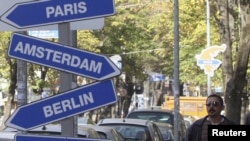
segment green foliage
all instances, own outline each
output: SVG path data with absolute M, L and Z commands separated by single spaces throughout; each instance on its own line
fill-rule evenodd
M 0 68 L 1 78 L 6 79 L 8 80 L 9 76 L 9 69 L 10 69 L 8 65 L 8 61 L 7 50 L 9 43 L 10 36 L 10 32 L 0 32 L 0 57 L 1 63 Z
M 103 29 L 99 30 L 77 30 L 77 48 L 110 56 L 117 54 L 122 56 L 122 71 L 128 74 L 145 79 L 148 75 L 144 75 L 150 72 L 159 72 L 171 77 L 173 76 L 174 54 L 174 5 L 173 1 L 165 0 L 116 0 L 116 15 L 105 18 L 105 25 Z M 200 54 L 202 49 L 206 48 L 207 40 L 206 35 L 206 6 L 204 0 L 192 0 L 188 1 L 184 0 L 180 0 L 179 5 L 179 35 L 180 39 L 179 43 L 180 57 L 180 78 L 182 82 L 198 85 L 206 85 L 206 76 L 196 63 L 195 55 Z M 29 83 L 33 86 L 39 87 L 43 84 L 53 87 L 56 78 L 59 78 L 59 74 L 57 70 L 49 69 L 44 80 L 46 83 L 40 83 L 41 76 L 37 76 L 37 72 L 42 71 L 39 66 L 30 64 L 28 65 Z M 4 32 L 6 33 L 1 33 L 0 43 L 1 58 L 6 58 L 7 53 L 6 52 L 9 41 L 10 33 Z M 216 45 L 220 41 L 218 29 L 215 23 L 215 19 L 211 18 L 211 45 Z M 8 78 L 8 66 L 0 65 L 1 72 L 5 78 Z M 219 69 L 215 74 L 214 80 L 218 85 L 220 81 L 221 72 Z

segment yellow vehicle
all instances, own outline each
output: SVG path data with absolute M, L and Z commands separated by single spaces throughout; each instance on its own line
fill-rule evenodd
M 180 113 L 182 113 L 184 115 L 189 115 L 198 118 L 202 117 L 206 115 L 207 115 L 206 106 L 206 97 L 189 97 L 181 96 L 179 97 L 180 105 Z M 174 109 L 174 96 L 165 96 L 164 98 L 165 100 L 162 106 L 163 109 Z

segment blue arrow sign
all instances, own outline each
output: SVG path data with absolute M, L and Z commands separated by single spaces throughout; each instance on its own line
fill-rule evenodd
M 46 25 L 51 24 L 55 24 L 64 22 L 68 22 L 80 20 L 110 16 L 115 14 L 114 1 L 112 0 L 56 0 L 48 0 L 44 1 L 37 1 L 24 3 L 20 3 L 15 5 L 2 15 L 1 20 L 6 23 L 16 27 L 17 28 L 25 28 Z
M 197 64 L 200 65 L 220 65 L 221 63 L 221 61 L 217 59 L 205 60 L 200 59 L 200 60 L 197 61 Z
M 101 80 L 108 79 L 115 76 L 120 75 L 121 71 L 107 56 L 97 54 L 85 51 L 75 48 L 55 43 L 33 37 L 32 37 L 16 33 L 12 35 L 11 43 L 10 43 L 8 55 L 11 57 L 49 67 L 63 71 L 68 72 L 75 74 L 80 75 L 97 80 Z
M 97 139 L 81 138 L 65 137 L 59 137 L 47 136 L 31 135 L 17 134 L 15 137 L 15 141 L 109 141 L 111 140 L 101 139 Z
M 116 102 L 117 100 L 115 89 L 112 80 L 104 80 L 106 81 L 101 81 L 87 85 L 68 91 L 67 92 L 50 97 L 19 107 L 11 116 L 6 122 L 6 126 L 22 130 L 29 130 L 33 128 L 37 127 L 72 116 L 102 107 Z

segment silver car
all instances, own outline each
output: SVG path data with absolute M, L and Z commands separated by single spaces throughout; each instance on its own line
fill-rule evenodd
M 107 118 L 99 121 L 98 121 L 97 125 L 100 126 L 107 126 L 115 128 L 118 132 L 120 132 L 125 140 L 126 141 L 164 141 L 163 137 L 157 125 L 153 122 L 148 120 L 138 119 L 119 118 Z
M 57 125 L 48 125 L 44 126 L 47 128 L 41 127 L 37 127 L 39 128 L 32 129 L 26 132 L 25 134 L 30 135 L 36 135 L 57 136 L 61 136 L 61 125 L 59 124 L 55 124 Z M 80 138 L 86 138 L 97 139 L 101 139 L 101 138 L 97 132 L 93 129 L 89 127 L 84 127 L 86 128 L 78 128 L 77 137 Z M 4 130 L 0 132 L 0 141 L 14 141 L 14 138 L 17 133 L 19 133 L 20 132 L 16 129 L 11 128 L 7 127 L 8 128 L 2 129 Z
M 129 112 L 126 117 L 126 118 L 141 119 L 150 120 L 156 122 L 172 124 L 170 125 L 174 126 L 174 111 L 172 110 L 162 109 L 151 107 L 152 108 L 138 109 L 134 110 Z M 185 140 L 186 130 L 187 130 L 183 116 L 180 112 L 179 115 L 179 120 L 178 120 L 180 124 L 178 129 L 180 137 L 181 137 L 181 141 L 183 141 Z

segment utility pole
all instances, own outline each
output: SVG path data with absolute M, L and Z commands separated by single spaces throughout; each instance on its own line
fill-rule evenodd
M 179 4 L 178 0 L 175 0 L 174 3 L 174 81 L 173 85 L 174 97 L 175 106 L 174 107 L 174 133 L 175 141 L 179 141 L 179 134 L 178 130 L 180 127 L 180 120 L 178 120 L 179 118 L 179 98 L 180 94 L 179 81 Z
M 206 0 L 206 6 L 207 12 L 206 10 L 207 16 L 207 32 L 206 30 L 207 34 L 207 48 L 211 47 L 210 46 L 210 9 L 209 0 Z M 211 93 L 211 76 L 209 75 L 207 75 L 207 95 L 210 95 Z

